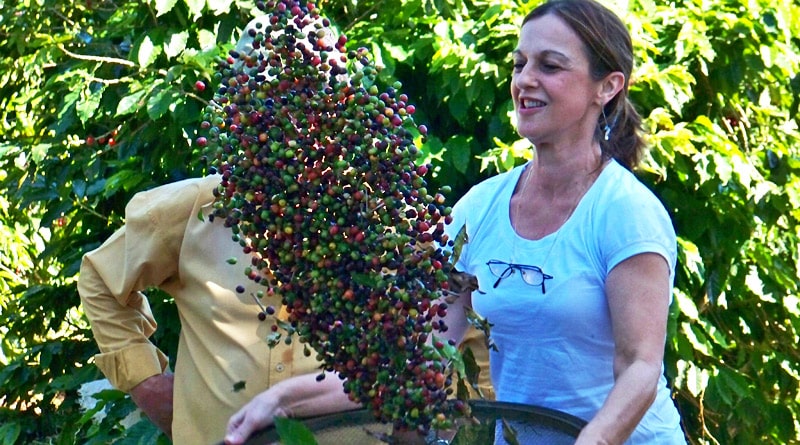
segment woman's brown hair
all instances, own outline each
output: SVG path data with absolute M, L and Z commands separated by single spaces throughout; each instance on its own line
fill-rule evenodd
M 630 102 L 628 96 L 629 81 L 633 67 L 633 54 L 630 34 L 626 26 L 615 13 L 594 0 L 551 0 L 542 4 L 529 13 L 523 21 L 523 25 L 533 19 L 552 14 L 562 19 L 578 36 L 584 44 L 589 60 L 591 77 L 599 81 L 612 72 L 621 72 L 626 79 L 622 90 L 604 106 L 604 112 L 599 118 L 595 137 L 599 140 L 604 158 L 613 158 L 629 169 L 633 169 L 639 163 L 645 143 L 641 135 L 641 117 Z M 609 138 L 605 139 L 607 127 Z

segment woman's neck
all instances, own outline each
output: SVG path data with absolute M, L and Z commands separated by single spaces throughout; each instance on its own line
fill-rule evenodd
M 512 226 L 519 236 L 530 239 L 539 239 L 558 230 L 570 217 L 580 201 L 599 175 L 604 164 L 601 160 L 600 156 L 564 159 L 560 162 L 548 162 L 537 156 L 528 166 L 520 177 L 510 203 L 510 217 Z
M 570 196 L 577 190 L 583 190 L 588 189 L 587 185 L 591 185 L 605 164 L 599 145 L 595 144 L 591 149 L 585 148 L 578 150 L 559 150 L 537 149 L 533 160 L 527 169 L 531 169 L 521 179 L 531 182 L 526 186 L 545 198 Z

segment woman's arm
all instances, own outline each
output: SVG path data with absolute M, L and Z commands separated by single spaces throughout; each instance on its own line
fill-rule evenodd
M 580 434 L 576 445 L 597 444 L 621 444 L 630 436 L 655 399 L 662 366 L 671 287 L 669 265 L 662 256 L 652 253 L 643 253 L 625 260 L 612 270 L 606 282 L 606 289 L 616 349 L 614 363 L 615 384 L 600 410 Z
M 282 381 L 259 394 L 232 416 L 229 422 L 224 440 L 225 444 L 232 445 L 242 444 L 255 432 L 273 424 L 275 417 L 311 417 L 359 408 L 360 405 L 350 401 L 343 388 L 342 382 L 335 373 L 326 373 L 325 379 L 317 381 L 318 373 L 301 375 Z

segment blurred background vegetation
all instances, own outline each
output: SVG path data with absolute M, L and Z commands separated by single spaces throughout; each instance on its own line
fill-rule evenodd
M 78 409 L 77 390 L 82 383 L 101 377 L 90 358 L 97 351 L 79 304 L 75 283 L 82 254 L 94 248 L 123 223 L 124 204 L 138 191 L 205 172 L 192 142 L 199 128 L 200 111 L 214 93 L 212 58 L 229 50 L 254 11 L 251 0 L 0 0 L 0 345 L 0 443 L 151 443 L 166 441 L 145 421 L 126 429 L 119 421 L 133 406 L 119 391 L 103 391 L 97 410 L 106 414 L 102 421 Z M 666 370 L 692 444 L 779 444 L 800 442 L 800 369 L 798 287 L 800 280 L 800 132 L 800 2 L 757 0 L 605 1 L 630 25 L 638 59 L 632 82 L 632 98 L 644 117 L 651 150 L 638 174 L 664 202 L 679 234 L 679 263 L 667 350 Z M 382 69 L 381 81 L 388 85 L 399 79 L 417 109 L 416 122 L 428 125 L 431 135 L 422 148 L 424 155 L 435 167 L 432 186 L 450 185 L 452 202 L 479 180 L 525 161 L 531 150 L 514 132 L 509 87 L 511 56 L 521 19 L 539 0 L 321 0 L 317 5 L 349 39 L 348 47 L 367 46 Z M 174 351 L 179 322 L 168 295 L 152 294 L 154 310 L 161 321 L 155 340 L 166 351 Z M 210 86 L 202 92 L 194 87 L 197 79 Z

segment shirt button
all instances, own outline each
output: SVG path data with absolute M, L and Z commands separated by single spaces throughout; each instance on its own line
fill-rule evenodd
M 285 368 L 285 365 L 282 363 L 278 363 L 275 367 L 276 371 L 279 372 L 283 372 Z

